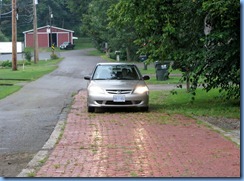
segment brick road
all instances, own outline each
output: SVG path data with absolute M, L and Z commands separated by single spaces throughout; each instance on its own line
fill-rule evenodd
M 197 124 L 195 120 L 179 115 L 169 115 L 164 113 L 152 112 L 147 113 L 133 112 L 125 112 L 87 113 L 86 102 L 86 91 L 80 91 L 75 97 L 74 103 L 68 116 L 66 125 L 61 139 L 49 156 L 46 162 L 37 173 L 36 177 L 240 177 L 240 148 L 235 144 L 214 131 L 201 124 Z

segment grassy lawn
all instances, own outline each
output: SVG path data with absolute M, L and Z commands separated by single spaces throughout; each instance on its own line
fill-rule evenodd
M 218 117 L 235 118 L 240 119 L 240 102 L 232 100 L 224 100 L 219 94 L 218 90 L 212 90 L 207 93 L 203 89 L 198 89 L 196 93 L 195 101 L 191 102 L 191 94 L 187 93 L 185 89 L 179 89 L 176 95 L 171 94 L 170 91 L 164 91 L 166 90 L 158 91 L 150 91 L 150 106 L 152 111 L 165 112 L 170 114 L 174 113 L 179 114 L 183 114 L 187 116 L 207 116 Z
M 0 86 L 0 99 L 2 99 L 11 94 L 17 91 L 22 87 L 20 86 L 15 85 L 11 86 Z
M 36 64 L 32 63 L 31 65 L 26 65 L 23 70 L 23 66 L 18 66 L 18 70 L 13 72 L 11 68 L 1 68 L 0 71 L 0 99 L 4 98 L 10 94 L 15 92 L 19 90 L 22 86 L 21 87 L 20 83 L 32 81 L 37 79 L 46 74 L 51 72 L 55 69 L 57 68 L 57 64 L 63 59 L 55 59 L 57 60 L 45 61 L 40 61 Z M 10 85 L 8 86 L 5 85 Z
M 90 48 L 94 48 L 93 44 L 91 42 L 90 38 L 79 38 L 79 39 L 74 41 L 75 47 L 75 49 L 83 49 Z

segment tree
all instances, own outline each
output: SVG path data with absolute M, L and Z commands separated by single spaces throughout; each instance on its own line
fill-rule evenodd
M 9 40 L 0 30 L 0 42 L 5 42 L 9 41 Z
M 37 10 L 37 21 L 38 27 L 45 26 L 50 24 L 50 14 L 49 7 L 52 12 L 53 16 L 52 21 L 52 25 L 68 29 L 72 28 L 75 32 L 79 33 L 81 24 L 81 16 L 76 16 L 75 12 L 68 8 L 70 1 L 62 0 L 38 0 L 38 5 L 36 6 Z M 21 0 L 17 1 L 18 11 L 18 19 L 17 24 L 18 40 L 23 42 L 23 34 L 22 32 L 33 28 L 33 0 Z M 11 37 L 11 14 L 6 14 L 11 11 L 11 0 L 4 0 L 0 12 L 6 15 L 2 15 L 0 20 L 1 26 L 0 26 L 3 33 L 10 39 Z
M 108 28 L 110 30 L 114 32 L 113 36 L 111 36 L 109 41 L 111 46 L 112 49 L 113 47 L 113 50 L 119 50 L 123 52 L 125 52 L 127 61 L 137 61 L 138 59 L 137 50 L 138 52 L 138 46 L 134 44 L 134 42 L 137 38 L 137 34 L 136 34 L 134 26 L 128 21 L 124 22 L 120 21 L 120 17 L 124 17 L 125 20 L 126 18 L 126 13 L 119 10 L 122 10 L 123 3 L 120 1 L 119 3 L 111 5 L 109 9 L 108 10 L 108 21 L 109 19 Z
M 204 59 L 200 63 L 197 70 L 196 69 L 196 74 L 204 75 L 205 79 L 204 88 L 208 91 L 214 88 L 220 87 L 220 91 L 227 91 L 227 98 L 240 98 L 240 2 L 236 1 L 214 0 L 204 0 L 202 8 L 206 13 L 208 22 L 211 27 L 211 32 L 204 38 L 205 44 L 205 55 Z
M 196 89 L 199 85 L 199 78 L 204 79 L 204 87 L 207 92 L 214 88 L 218 88 L 222 91 L 227 91 L 227 98 L 240 98 L 240 41 L 239 43 L 240 35 L 240 8 L 239 2 L 233 2 L 229 0 L 179 0 L 153 0 L 149 1 L 143 0 L 123 0 L 118 3 L 117 8 L 112 17 L 110 23 L 120 26 L 133 25 L 138 38 L 133 42 L 139 46 L 139 54 L 147 54 L 151 62 L 157 60 L 163 61 L 168 59 L 175 61 L 175 68 L 179 68 L 185 72 L 182 78 L 190 83 L 189 89 L 194 95 Z M 204 35 L 204 23 L 207 19 L 208 25 L 212 27 L 210 34 Z
M 71 17 L 75 19 L 76 25 L 76 31 L 80 33 L 79 34 L 85 35 L 85 31 L 84 33 L 81 29 L 81 27 L 83 23 L 83 16 L 87 14 L 88 13 L 89 5 L 92 1 L 93 0 L 84 0 L 80 1 L 74 0 L 68 0 L 70 1 L 66 1 L 67 5 L 67 7 L 71 13 L 70 16 Z

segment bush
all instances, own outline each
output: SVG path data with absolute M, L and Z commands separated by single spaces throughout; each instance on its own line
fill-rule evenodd
M 55 53 L 50 55 L 51 60 L 54 60 L 59 58 L 58 55 L 56 55 Z
M 116 54 L 114 52 L 110 52 L 112 53 L 109 53 L 109 57 L 112 59 L 116 60 Z
M 25 58 L 29 63 L 31 61 L 32 55 L 30 50 L 26 50 L 24 51 L 25 57 Z
M 26 63 L 25 61 L 25 65 L 31 65 L 31 61 L 27 61 Z
M 25 53 L 25 58 L 29 63 L 31 61 L 32 55 L 30 50 L 26 49 L 25 48 L 24 55 Z
M 8 59 L 7 61 L 3 61 L 1 65 L 3 67 L 12 67 L 12 61 L 11 63 Z

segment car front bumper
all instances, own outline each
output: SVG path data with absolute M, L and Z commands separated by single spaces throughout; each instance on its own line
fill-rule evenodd
M 125 100 L 120 102 L 115 102 L 114 99 L 115 94 L 89 94 L 88 92 L 87 99 L 87 105 L 90 107 L 148 107 L 149 101 L 149 97 L 148 93 L 138 94 L 125 94 Z

